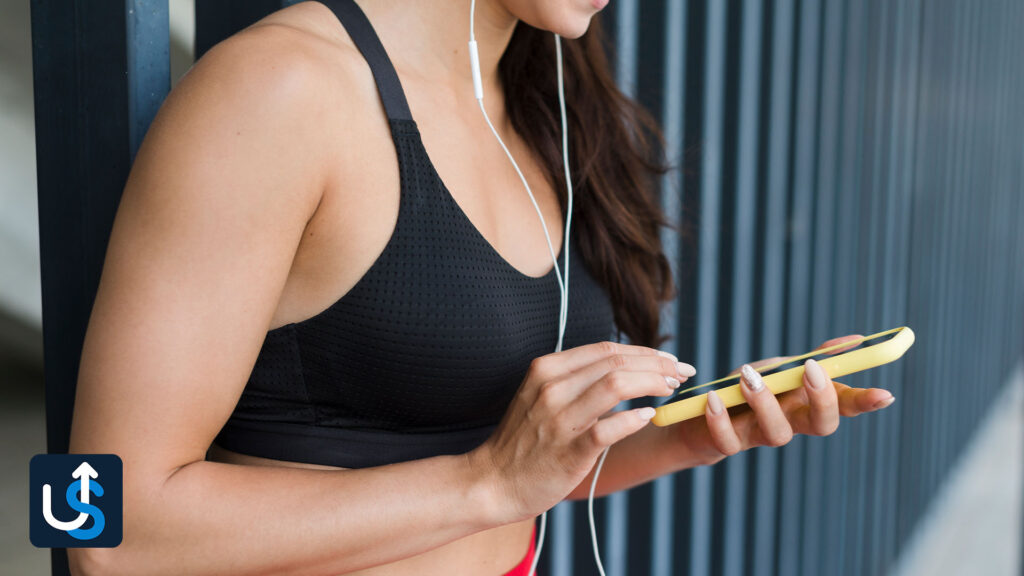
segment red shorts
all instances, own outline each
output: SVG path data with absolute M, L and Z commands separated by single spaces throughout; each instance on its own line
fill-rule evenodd
M 528 576 L 531 567 L 534 559 L 536 542 L 536 526 L 534 526 L 531 536 L 528 550 L 524 558 L 511 570 L 504 575 L 506 576 Z M 539 573 L 539 568 L 535 575 Z

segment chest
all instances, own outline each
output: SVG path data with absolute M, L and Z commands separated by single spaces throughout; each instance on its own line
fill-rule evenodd
M 284 334 L 293 339 L 304 387 L 318 425 L 354 429 L 383 429 L 425 432 L 478 427 L 498 423 L 534 358 L 553 352 L 558 338 L 559 291 L 554 273 L 537 278 L 522 275 L 501 258 L 467 223 L 444 210 L 444 202 L 419 219 L 413 209 L 400 215 L 398 233 L 366 276 L 341 300 L 323 314 L 290 327 Z M 573 243 L 570 249 L 570 304 L 563 349 L 613 338 L 613 311 L 604 290 L 590 275 Z M 431 224 L 439 221 L 447 222 L 443 229 Z M 564 265 L 564 254 L 559 255 L 560 266 Z
M 247 387 L 247 398 L 276 398 L 290 394 L 289 402 L 306 406 L 307 418 L 322 427 L 426 432 L 479 427 L 498 423 L 534 358 L 553 352 L 557 343 L 560 294 L 554 268 L 541 277 L 526 276 L 500 255 L 479 232 L 432 171 L 413 123 L 395 125 L 395 140 L 401 168 L 401 194 L 395 229 L 377 260 L 344 296 L 316 316 L 270 331 Z M 558 254 L 559 270 L 569 261 L 569 309 L 563 349 L 612 338 L 613 314 L 609 298 L 582 260 L 575 235 L 570 238 L 569 249 Z M 285 378 L 292 383 L 284 390 L 279 389 Z
M 331 150 L 324 153 L 334 163 L 322 199 L 298 247 L 271 326 L 278 326 L 314 315 L 351 289 L 379 256 L 396 227 L 401 195 L 400 163 L 386 117 L 370 113 L 335 138 Z M 451 105 L 432 102 L 437 96 L 424 86 L 410 102 L 414 110 L 419 110 L 417 125 L 424 156 L 451 198 L 478 232 L 510 266 L 528 276 L 539 277 L 552 268 L 550 249 L 536 209 L 543 214 L 547 231 L 556 254 L 562 239 L 564 220 L 557 195 L 528 146 L 513 132 L 502 134 L 525 177 L 537 203 L 535 207 L 513 167 L 476 109 L 458 110 Z M 376 104 L 371 100 L 364 105 L 370 109 Z

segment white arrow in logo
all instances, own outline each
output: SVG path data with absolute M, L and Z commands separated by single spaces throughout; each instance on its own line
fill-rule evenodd
M 44 517 L 48 524 L 58 530 L 67 531 L 75 530 L 82 527 L 90 515 L 83 512 L 74 520 L 70 522 L 58 521 L 52 514 L 51 488 L 50 484 L 43 484 L 43 511 Z M 82 503 L 88 504 L 90 499 L 89 484 L 90 478 L 97 479 L 98 473 L 84 460 L 81 465 L 72 473 L 72 477 L 80 480 L 80 499 Z

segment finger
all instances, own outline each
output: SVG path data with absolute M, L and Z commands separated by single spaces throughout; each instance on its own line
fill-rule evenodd
M 792 423 L 801 433 L 820 436 L 832 434 L 838 427 L 840 419 L 838 397 L 835 386 L 830 385 L 831 381 L 819 364 L 812 359 L 808 359 L 804 364 L 803 387 L 806 393 L 808 403 L 806 411 L 802 408 L 791 416 Z
M 772 391 L 765 385 L 760 375 L 751 367 L 745 364 L 741 368 L 741 391 L 754 412 L 765 444 L 772 446 L 781 446 L 787 443 L 792 439 L 793 431 L 785 415 Z
M 537 372 L 543 382 L 575 371 L 608 357 L 616 355 L 635 356 L 664 357 L 674 362 L 679 360 L 670 353 L 643 346 L 625 344 L 609 341 L 603 341 L 573 348 L 535 358 L 531 365 L 531 369 Z
M 578 437 L 592 449 L 602 449 L 613 444 L 634 433 L 646 426 L 655 413 L 655 409 L 650 407 L 619 411 L 599 420 L 584 433 Z
M 617 370 L 604 375 L 575 400 L 567 403 L 561 414 L 565 424 L 574 430 L 584 428 L 624 400 L 648 396 L 667 396 L 673 393 L 679 384 L 670 385 L 661 373 L 653 371 L 633 371 Z
M 724 455 L 730 456 L 735 454 L 742 450 L 742 443 L 733 425 L 729 414 L 720 398 L 715 391 L 711 390 L 707 394 L 707 405 L 705 411 L 707 425 L 712 442 L 716 449 Z
M 864 389 L 851 387 L 837 382 L 833 382 L 838 395 L 840 415 L 850 417 L 887 407 L 893 403 L 895 399 L 889 391 L 878 388 L 872 388 Z
M 575 399 L 583 394 L 588 390 L 599 380 L 616 371 L 649 372 L 661 374 L 665 378 L 670 378 L 679 385 L 695 374 L 696 370 L 689 364 L 674 361 L 666 357 L 658 355 L 612 355 L 603 358 L 568 375 L 563 381 L 565 385 L 564 392 L 570 400 Z
M 860 345 L 863 336 L 858 334 L 853 334 L 828 340 L 821 344 L 816 350 L 827 348 L 833 346 L 849 341 L 855 341 L 857 342 L 849 346 L 843 347 L 828 353 L 830 355 L 838 354 L 855 348 Z

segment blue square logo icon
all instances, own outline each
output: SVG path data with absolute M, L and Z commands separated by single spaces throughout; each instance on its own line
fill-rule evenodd
M 38 454 L 30 460 L 30 540 L 34 546 L 44 548 L 96 547 L 115 547 L 121 543 L 123 532 L 123 494 L 122 490 L 123 464 L 119 456 L 111 454 Z

